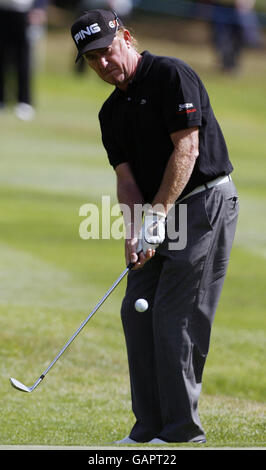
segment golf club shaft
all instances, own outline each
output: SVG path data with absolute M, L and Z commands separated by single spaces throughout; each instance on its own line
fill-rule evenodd
M 46 375 L 65 351 L 78 335 L 88 322 L 108 297 L 129 271 L 134 265 L 133 263 L 130 263 L 115 282 L 106 293 L 102 299 L 100 301 L 95 307 L 89 315 L 83 322 L 80 326 L 64 346 L 55 358 L 50 364 L 40 377 L 35 383 L 33 387 L 34 388 L 43 380 Z

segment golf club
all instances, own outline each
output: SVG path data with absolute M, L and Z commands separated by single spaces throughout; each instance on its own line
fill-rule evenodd
M 134 263 L 129 263 L 127 267 L 115 282 L 109 289 L 104 296 L 76 331 L 64 346 L 55 358 L 32 386 L 28 387 L 14 378 L 10 378 L 11 385 L 16 389 L 23 392 L 29 393 L 36 389 L 37 386 L 39 385 L 50 370 L 77 336 L 100 307 L 121 281 L 125 277 L 129 270 L 133 268 Z

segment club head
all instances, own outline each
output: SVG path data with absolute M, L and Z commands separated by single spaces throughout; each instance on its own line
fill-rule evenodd
M 32 390 L 28 387 L 23 384 L 14 378 L 10 378 L 11 385 L 16 389 L 20 391 L 30 393 Z

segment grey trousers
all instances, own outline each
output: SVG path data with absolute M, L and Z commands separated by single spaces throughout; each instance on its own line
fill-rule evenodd
M 201 388 L 203 370 L 209 348 L 211 328 L 226 273 L 235 232 L 238 214 L 238 196 L 233 182 L 229 182 L 189 197 L 183 202 L 187 204 L 187 246 L 181 250 L 169 250 L 169 241 L 168 237 L 157 251 L 155 256 L 140 269 L 129 273 L 126 293 L 122 303 L 121 314 L 127 349 L 131 390 L 132 407 L 136 420 L 129 437 L 139 442 L 147 442 L 153 438 L 158 437 L 168 442 L 187 442 L 194 438 L 206 436 L 198 416 L 198 404 Z M 138 298 L 146 298 L 150 304 L 148 310 L 142 314 L 135 311 L 134 304 Z M 179 218 L 177 214 L 176 219 L 176 232 L 179 228 Z M 178 212 L 178 204 L 174 209 Z

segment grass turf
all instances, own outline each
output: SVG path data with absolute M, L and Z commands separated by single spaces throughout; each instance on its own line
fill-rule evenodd
M 80 222 L 79 209 L 82 204 L 92 202 L 100 205 L 102 194 L 109 194 L 115 202 L 115 179 L 101 144 L 97 113 L 110 88 L 89 74 L 79 77 L 74 74 L 71 63 L 72 50 L 64 35 L 49 34 L 47 47 L 47 66 L 36 79 L 37 117 L 31 124 L 16 121 L 11 108 L 1 115 L 0 210 L 0 377 L 1 418 L 0 445 L 49 445 L 86 446 L 107 445 L 127 434 L 134 421 L 131 410 L 126 353 L 119 313 L 125 282 L 120 285 L 35 392 L 29 395 L 20 393 L 10 387 L 8 377 L 13 376 L 27 385 L 32 385 L 124 268 L 122 240 L 81 240 L 78 231 Z M 265 445 L 265 380 L 263 354 L 265 350 L 265 279 L 266 273 L 265 210 L 266 195 L 265 176 L 265 113 L 264 100 L 266 85 L 262 79 L 266 66 L 260 53 L 247 53 L 243 59 L 243 73 L 232 77 L 222 76 L 215 70 L 212 52 L 208 47 L 183 45 L 141 38 L 141 43 L 152 52 L 176 55 L 190 63 L 201 75 L 208 89 L 217 116 L 225 134 L 235 169 L 234 178 L 240 193 L 241 212 L 237 234 L 228 273 L 213 329 L 211 348 L 207 362 L 200 405 L 200 415 L 207 434 L 208 443 L 204 446 L 261 447 Z

